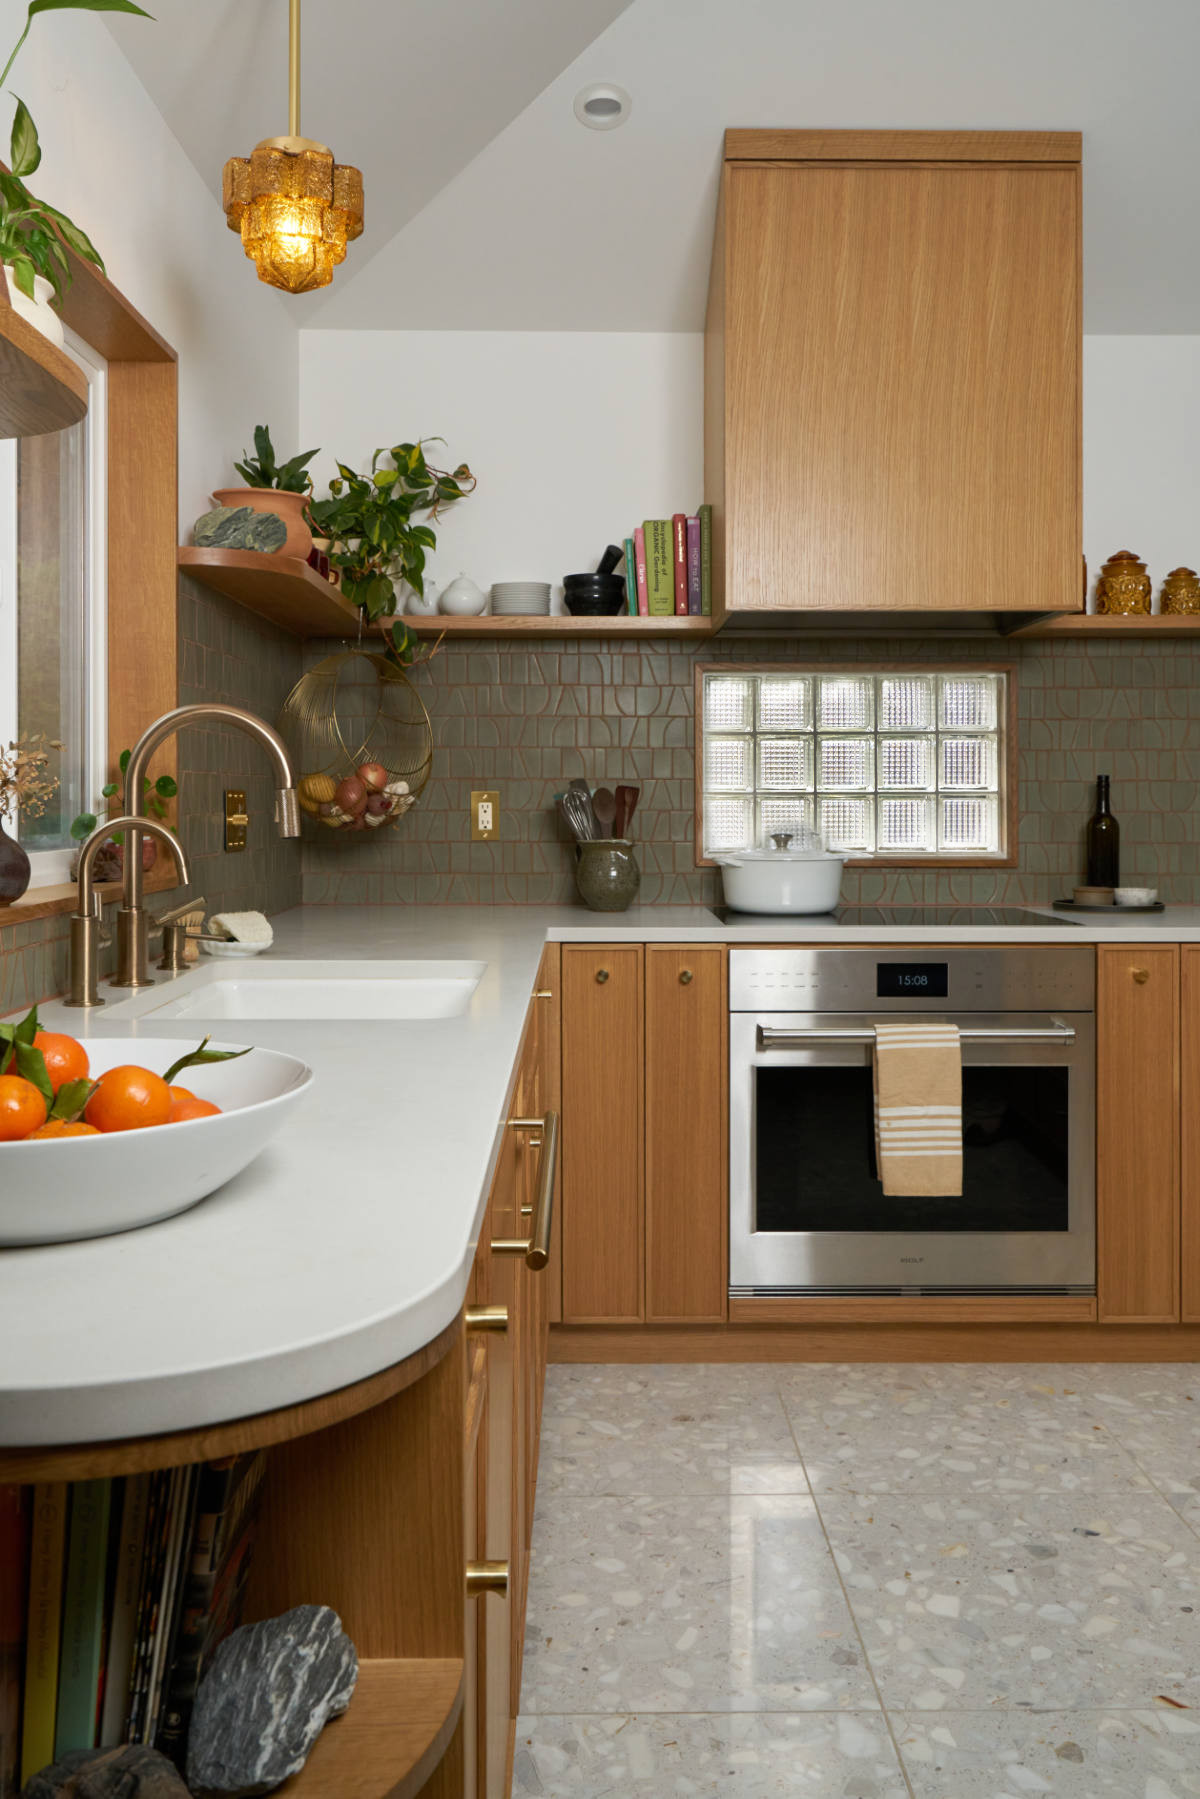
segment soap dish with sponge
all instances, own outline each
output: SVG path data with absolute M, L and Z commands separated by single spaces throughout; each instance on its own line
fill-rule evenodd
M 273 944 L 273 930 L 265 915 L 255 911 L 214 914 L 209 920 L 207 931 L 198 939 L 206 954 L 219 958 L 237 959 L 257 956 Z

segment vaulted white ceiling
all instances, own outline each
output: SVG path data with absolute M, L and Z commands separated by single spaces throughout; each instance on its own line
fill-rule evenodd
M 652 331 L 701 328 L 722 132 L 727 125 L 1079 129 L 1084 132 L 1085 324 L 1090 333 L 1200 333 L 1200 113 L 1194 83 L 1200 56 L 1198 0 L 721 0 L 463 0 L 443 9 L 419 0 L 305 0 L 305 129 L 364 170 L 369 225 L 328 291 L 292 302 L 302 326 Z M 224 158 L 285 127 L 286 0 L 154 0 L 158 25 L 115 19 L 111 28 L 215 194 Z M 631 121 L 614 132 L 585 131 L 572 114 L 574 93 L 591 80 L 616 81 L 634 95 Z

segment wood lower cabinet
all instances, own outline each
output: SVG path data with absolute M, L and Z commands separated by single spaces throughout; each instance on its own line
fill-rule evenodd
M 1181 950 L 1180 1006 L 1181 1196 L 1181 1316 L 1184 1323 L 1200 1323 L 1200 947 L 1184 946 Z
M 545 1158 L 554 1138 L 543 1126 L 548 1114 L 558 1112 L 558 949 L 551 945 L 544 956 L 530 1013 L 472 1280 L 470 1305 L 491 1313 L 471 1328 L 472 1310 L 468 1310 L 468 1346 L 484 1346 L 485 1388 L 472 1456 L 467 1465 L 467 1560 L 501 1565 L 507 1569 L 506 1592 L 482 1592 L 468 1601 L 474 1684 L 469 1703 L 473 1783 L 464 1787 L 465 1799 L 507 1799 L 521 1679 L 524 1629 L 549 1313 L 548 1269 L 534 1270 L 521 1255 L 495 1250 L 496 1243 L 516 1244 L 529 1238 L 547 1173 Z M 468 1434 L 474 1428 L 468 1389 Z M 496 1328 L 498 1308 L 504 1312 L 503 1328 Z
M 1097 1273 L 1099 1319 L 1107 1323 L 1173 1323 L 1180 1315 L 1180 950 L 1172 945 L 1101 945 L 1097 950 Z M 1194 1035 L 1188 1055 L 1194 1062 Z
M 562 1302 L 564 1320 L 598 1323 L 633 1322 L 643 1317 L 643 947 L 639 945 L 565 945 L 562 950 L 562 1075 L 563 1131 Z
M 801 130 L 728 132 L 706 328 L 705 491 L 715 510 L 714 615 L 768 609 L 1028 611 L 1081 607 L 1081 393 L 1080 140 L 1077 133 L 853 132 Z M 1020 577 L 1013 578 L 1013 545 L 1020 543 Z
M 645 1149 L 645 1317 L 650 1322 L 722 1322 L 726 1315 L 728 1282 L 727 1171 L 727 1059 L 728 1025 L 725 949 L 721 946 L 648 946 L 645 953 L 646 1136 Z

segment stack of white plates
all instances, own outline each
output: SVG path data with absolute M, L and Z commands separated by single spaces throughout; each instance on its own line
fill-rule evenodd
M 512 581 L 493 583 L 491 590 L 492 613 L 501 616 L 532 615 L 545 615 L 550 612 L 550 583 Z

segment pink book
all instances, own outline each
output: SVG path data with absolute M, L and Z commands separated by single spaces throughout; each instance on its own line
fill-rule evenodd
M 688 516 L 686 523 L 687 553 L 687 613 L 692 616 L 700 616 L 702 611 L 701 564 L 701 544 L 700 521 L 698 516 Z
M 635 529 L 634 534 L 637 602 L 639 615 L 648 616 L 649 609 L 648 598 L 646 552 L 644 526 L 639 525 Z
M 677 513 L 672 516 L 672 537 L 674 556 L 674 610 L 676 616 L 688 616 L 688 583 L 686 514 Z

